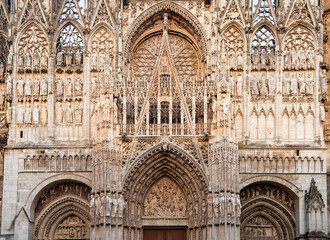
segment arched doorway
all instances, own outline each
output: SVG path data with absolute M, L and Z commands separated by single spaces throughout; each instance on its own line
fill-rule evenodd
M 79 239 L 79 240 L 90 239 L 90 225 L 89 200 L 89 196 L 91 189 L 85 184 L 73 182 L 67 182 L 58 184 L 47 189 L 40 198 L 35 209 L 35 216 L 34 239 L 51 240 L 70 239 L 74 240 Z
M 241 222 L 241 240 L 248 240 L 256 239 L 265 240 L 281 240 L 288 239 L 286 240 L 294 239 L 295 233 L 295 200 L 296 196 L 282 187 L 271 183 L 254 183 L 243 188 L 240 193 L 242 205 Z
M 124 214 L 124 239 L 145 239 L 146 235 L 150 234 L 158 240 L 162 240 L 163 238 L 158 239 L 154 236 L 164 235 L 171 236 L 171 231 L 180 230 L 177 234 L 182 234 L 190 239 L 206 239 L 206 219 L 207 189 L 206 178 L 198 163 L 192 157 L 175 145 L 167 142 L 163 142 L 151 148 L 139 157 L 130 168 L 124 182 L 124 194 L 127 205 Z

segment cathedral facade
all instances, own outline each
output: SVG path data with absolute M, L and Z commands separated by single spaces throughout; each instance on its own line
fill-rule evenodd
M 330 13 L 325 9 L 324 0 L 185 0 L 180 1 L 138 0 L 0 0 L 0 127 L 2 202 L 0 239 L 39 240 L 79 239 L 106 240 L 252 240 L 327 239 L 330 228 L 327 187 L 327 137 L 328 121 L 327 72 L 328 30 L 330 26 Z

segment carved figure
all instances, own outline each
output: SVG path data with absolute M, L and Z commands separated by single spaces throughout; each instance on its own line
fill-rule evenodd
M 67 107 L 65 116 L 66 122 L 67 123 L 73 123 L 73 112 L 71 106 L 71 104 L 69 103 L 67 103 Z
M 310 48 L 307 54 L 307 68 L 309 69 L 313 69 L 314 67 L 314 51 L 311 49 Z
M 269 67 L 271 70 L 275 70 L 276 64 L 276 59 L 274 51 L 270 48 L 269 53 Z
M 241 96 L 243 92 L 242 87 L 243 83 L 243 79 L 241 75 L 238 75 L 236 82 L 237 80 L 237 95 L 240 96 Z
M 306 69 L 306 55 L 304 50 L 302 48 L 299 52 L 299 69 Z
M 66 66 L 70 66 L 72 63 L 72 52 L 71 54 L 70 52 L 66 54 Z
M 321 71 L 320 74 L 320 79 L 321 93 L 322 95 L 326 95 L 327 93 L 327 80 L 325 71 L 326 71 L 325 69 Z
M 1 88 L 0 91 L 0 109 L 4 109 L 5 103 L 5 94 L 3 90 Z
M 321 105 L 320 108 L 320 121 L 323 122 L 325 121 L 325 109 L 323 105 Z
M 27 53 L 25 56 L 25 68 L 27 69 L 31 69 L 32 62 L 31 58 L 31 54 L 32 53 L 28 52 Z
M 314 82 L 313 78 L 312 73 L 307 73 L 306 84 L 306 95 L 313 95 L 314 87 Z
M 290 54 L 287 50 L 284 54 L 284 69 L 286 70 L 291 69 L 290 58 Z
M 258 69 L 259 67 L 260 60 L 260 56 L 259 53 L 258 48 L 254 48 L 252 55 L 252 59 L 253 69 Z
M 95 217 L 99 217 L 100 215 L 100 207 L 101 203 L 100 201 L 99 194 L 96 194 L 95 203 Z
M 80 77 L 78 77 L 77 79 L 76 77 L 75 84 L 75 93 L 77 96 L 81 96 L 82 95 L 83 87 L 83 83 Z
M 75 107 L 75 122 L 78 123 L 82 123 L 82 109 L 79 105 Z
M 38 52 L 36 50 L 34 53 L 33 62 L 34 68 L 38 69 L 40 66 L 40 56 Z
M 71 97 L 73 94 L 73 84 L 71 78 L 68 78 L 66 81 L 66 96 L 67 96 Z
M 266 82 L 266 75 L 264 74 L 263 73 L 260 79 L 259 78 L 258 86 L 259 94 L 262 95 L 267 95 L 268 93 Z
M 291 52 L 291 69 L 296 70 L 298 69 L 298 57 L 297 53 L 295 49 L 294 48 Z
M 25 95 L 27 96 L 31 96 L 32 94 L 32 82 L 30 77 L 27 77 L 27 79 L 25 85 Z
M 47 70 L 48 66 L 48 60 L 47 53 L 44 51 L 43 50 L 41 57 L 41 65 L 42 69 Z
M 97 52 L 96 54 L 95 49 L 93 53 L 92 52 L 91 61 L 91 66 L 92 70 L 97 70 Z
M 75 58 L 75 64 L 80 65 L 82 61 L 82 54 L 79 50 L 77 53 L 76 51 Z
M 265 49 L 263 48 L 260 55 L 260 63 L 261 69 L 266 69 L 267 61 L 267 54 Z
M 7 60 L 7 65 L 12 65 L 13 61 L 13 57 L 12 52 L 10 49 Z
M 12 94 L 12 80 L 9 74 L 6 81 L 6 94 L 7 96 L 11 96 Z
M 34 78 L 33 87 L 33 96 L 39 96 L 40 90 L 40 83 L 38 78 L 36 78 L 35 80 Z
M 235 66 L 236 61 L 235 60 L 235 56 L 234 52 L 230 52 L 229 55 L 229 65 L 230 69 L 236 69 Z
M 290 93 L 294 95 L 298 94 L 297 93 L 298 87 L 297 79 L 295 75 L 296 74 L 292 74 L 291 76 L 290 87 Z
M 58 52 L 56 57 L 57 65 L 63 65 L 63 52 Z
M 305 95 L 306 90 L 306 86 L 304 77 L 302 73 L 299 73 L 298 76 L 298 82 L 299 92 L 301 95 Z
M 58 78 L 55 82 L 55 88 L 56 96 L 62 96 L 63 94 L 63 82 L 61 78 Z
M 98 90 L 98 86 L 96 85 L 98 85 L 98 81 L 97 80 L 96 75 L 94 75 L 91 80 L 91 87 L 92 95 L 96 95 Z
M 254 74 L 251 80 L 250 84 L 251 94 L 254 95 L 259 95 L 258 82 L 256 75 L 257 74 Z
M 5 70 L 3 62 L 0 62 L 0 77 L 3 77 L 4 76 Z
M 290 78 L 289 73 L 286 73 L 283 80 L 283 90 L 282 88 L 283 95 L 289 95 L 290 93 L 290 82 L 291 82 Z
M 8 124 L 11 124 L 12 120 L 12 107 L 11 109 L 10 104 L 7 108 L 6 115 L 6 120 Z M 18 122 L 18 119 L 17 120 Z
M 24 94 L 24 82 L 23 78 L 20 78 L 17 82 L 17 92 L 18 96 L 23 96 Z
M 273 74 L 271 74 L 269 81 L 268 88 L 269 86 L 269 94 L 275 94 L 276 92 L 276 82 L 275 75 Z
M 43 76 L 42 81 L 41 79 L 40 90 L 40 95 L 42 96 L 46 96 L 48 92 L 48 82 L 46 76 Z

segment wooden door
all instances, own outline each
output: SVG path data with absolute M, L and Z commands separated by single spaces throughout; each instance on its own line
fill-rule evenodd
M 186 231 L 182 229 L 152 229 L 148 230 L 144 230 L 144 240 L 186 240 Z

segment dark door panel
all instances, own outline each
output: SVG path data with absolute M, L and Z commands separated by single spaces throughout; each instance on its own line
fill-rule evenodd
M 148 230 L 144 230 L 144 240 L 186 240 L 186 230 L 180 229 L 146 229 Z

